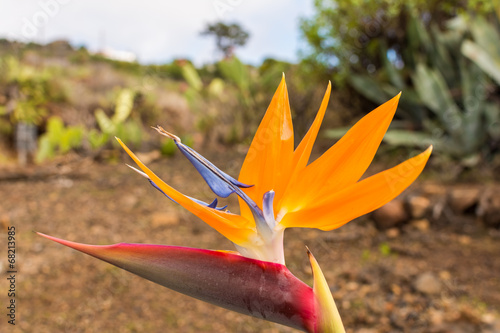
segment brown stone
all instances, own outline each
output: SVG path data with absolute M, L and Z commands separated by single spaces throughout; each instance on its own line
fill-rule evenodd
M 387 237 L 390 238 L 397 238 L 400 234 L 400 230 L 397 228 L 390 228 L 385 231 Z
M 430 195 L 443 195 L 446 193 L 446 189 L 444 186 L 437 184 L 424 184 L 422 187 L 422 191 L 427 194 Z
M 442 286 L 441 282 L 434 274 L 430 272 L 426 272 L 419 275 L 416 279 L 413 284 L 414 288 L 418 291 L 425 294 L 437 294 L 441 292 Z
M 426 197 L 422 196 L 412 196 L 407 201 L 410 214 L 412 218 L 416 219 L 420 219 L 424 217 L 427 213 L 428 212 L 431 205 L 431 201 Z
M 425 219 L 420 219 L 418 220 L 414 220 L 411 222 L 411 226 L 418 230 L 423 231 L 428 231 L 430 227 L 430 223 L 429 220 Z
M 372 217 L 378 229 L 388 229 L 396 226 L 408 220 L 410 215 L 406 212 L 403 201 L 398 199 L 396 199 L 383 206 L 376 210 L 372 213 Z
M 452 276 L 450 272 L 448 271 L 444 270 L 439 272 L 439 276 L 441 280 L 447 281 L 451 280 Z
M 490 188 L 483 192 L 480 198 L 477 211 L 477 215 L 481 218 L 485 225 L 492 227 L 500 227 L 500 188 Z
M 453 211 L 458 214 L 461 214 L 478 203 L 480 194 L 480 188 L 456 188 L 452 189 L 449 195 L 449 203 Z

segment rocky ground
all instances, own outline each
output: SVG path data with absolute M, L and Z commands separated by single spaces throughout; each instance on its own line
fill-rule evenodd
M 120 242 L 151 243 L 231 250 L 231 244 L 210 227 L 166 199 L 121 162 L 101 164 L 88 159 L 74 158 L 54 162 L 35 169 L 4 168 L 0 170 L 0 236 L 1 306 L 6 305 L 7 226 L 16 226 L 17 268 L 17 314 L 15 327 L 8 325 L 3 314 L 0 323 L 0 332 L 294 332 L 288 328 L 224 310 L 176 293 L 107 264 L 39 237 L 32 231 L 38 231 L 66 239 L 90 244 L 108 244 Z M 372 215 L 360 218 L 337 230 L 328 232 L 306 229 L 291 229 L 285 235 L 287 267 L 296 275 L 310 285 L 312 278 L 304 245 L 312 250 L 323 269 L 348 332 L 441 332 L 500 332 L 500 234 L 495 209 L 500 192 L 497 184 L 444 185 L 427 180 L 413 185 L 401 198 Z M 188 194 L 204 199 L 214 197 L 193 168 L 177 156 L 150 162 L 150 166 L 170 184 Z M 244 154 L 212 159 L 231 174 L 237 175 Z M 227 202 L 235 212 L 236 199 Z

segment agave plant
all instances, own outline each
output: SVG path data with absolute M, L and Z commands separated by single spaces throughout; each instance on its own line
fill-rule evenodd
M 408 47 L 403 54 L 404 68 L 398 69 L 385 57 L 384 69 L 374 77 L 363 75 L 353 75 L 350 80 L 351 85 L 367 98 L 377 103 L 398 91 L 404 90 L 406 98 L 402 102 L 402 115 L 417 131 L 411 132 L 406 130 L 394 129 L 389 130 L 384 140 L 393 145 L 414 146 L 421 147 L 431 144 L 439 151 L 453 158 L 464 162 L 477 159 L 481 154 L 488 155 L 495 149 L 488 146 L 490 139 L 499 140 L 500 106 L 491 93 L 496 89 L 492 79 L 500 85 L 500 32 L 497 26 L 480 17 L 467 21 L 461 16 L 447 22 L 446 30 L 441 31 L 436 27 L 425 28 L 421 22 L 411 18 L 408 24 Z M 338 135 L 338 131 L 331 131 L 330 136 Z
M 140 122 L 130 117 L 133 109 L 134 99 L 137 93 L 129 89 L 121 89 L 117 95 L 115 109 L 112 117 L 108 117 L 103 110 L 99 108 L 95 112 L 95 118 L 100 130 L 93 129 L 89 131 L 88 136 L 89 143 L 93 149 L 98 149 L 105 145 L 114 135 L 120 135 L 127 142 L 131 142 L 137 145 L 141 140 L 142 134 L 142 130 Z
M 236 252 L 206 250 L 173 246 L 122 243 L 108 246 L 96 246 L 76 243 L 41 234 L 45 237 L 115 265 L 166 287 L 225 308 L 309 332 L 344 332 L 343 325 L 328 286 L 316 260 L 309 255 L 314 278 L 313 289 L 297 278 L 286 268 L 283 247 L 283 236 L 285 228 L 298 227 L 332 230 L 359 216 L 378 208 L 398 195 L 415 180 L 424 167 L 430 155 L 432 147 L 418 155 L 392 168 L 362 180 L 359 180 L 371 162 L 396 110 L 399 95 L 395 97 L 364 117 L 340 140 L 319 158 L 308 165 L 309 157 L 327 106 L 330 93 L 329 85 L 319 111 L 311 127 L 299 145 L 294 150 L 294 137 L 286 84 L 283 78 L 259 127 L 243 164 L 238 180 L 225 173 L 194 150 L 183 144 L 179 138 L 160 127 L 155 127 L 159 133 L 173 140 L 179 149 L 191 162 L 217 196 L 226 197 L 236 193 L 240 203 L 240 214 L 235 214 L 219 206 L 216 198 L 211 204 L 183 195 L 164 182 L 138 159 L 121 140 L 117 140 L 140 169 L 133 168 L 165 196 L 187 209 L 226 237 L 234 244 Z

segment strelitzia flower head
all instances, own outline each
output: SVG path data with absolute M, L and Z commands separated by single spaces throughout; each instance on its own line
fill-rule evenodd
M 179 138 L 160 127 L 155 128 L 159 133 L 173 139 L 180 150 L 194 165 L 217 196 L 226 197 L 233 193 L 238 194 L 240 206 L 240 216 L 216 207 L 217 200 L 209 204 L 183 195 L 165 183 L 150 170 L 118 139 L 119 143 L 139 166 L 144 176 L 158 189 L 210 225 L 234 243 L 238 252 L 246 257 L 284 264 L 283 243 L 284 229 L 291 227 L 318 228 L 322 230 L 331 230 L 339 227 L 353 219 L 376 209 L 393 199 L 412 183 L 421 172 L 431 152 L 432 147 L 417 156 L 395 167 L 365 179 L 359 180 L 370 164 L 394 115 L 400 95 L 398 95 L 364 117 L 333 146 L 314 162 L 308 165 L 310 154 L 328 104 L 331 88 L 329 84 L 316 119 L 298 147 L 294 150 L 294 136 L 286 83 L 284 76 L 277 90 L 251 144 L 237 180 L 223 172 L 191 148 L 183 144 Z
M 41 234 L 40 235 L 108 262 L 166 287 L 225 308 L 279 323 L 309 332 L 344 332 L 341 320 L 325 279 L 314 257 L 309 253 L 314 280 L 313 289 L 299 280 L 284 266 L 283 240 L 284 230 L 291 227 L 302 227 L 332 230 L 389 202 L 413 182 L 423 169 L 430 155 L 432 148 L 392 168 L 364 179 L 360 180 L 371 162 L 394 115 L 400 94 L 364 117 L 324 154 L 308 165 L 311 152 L 327 107 L 331 88 L 330 83 L 315 120 L 298 146 L 294 149 L 293 127 L 284 76 L 250 146 L 237 181 L 222 171 L 194 150 L 183 144 L 179 138 L 160 127 L 154 128 L 161 134 L 170 138 L 194 166 L 217 196 L 226 197 L 234 193 L 239 197 L 240 214 L 232 213 L 224 207 L 217 207 L 218 199 L 209 204 L 182 194 L 165 183 L 140 161 L 134 153 L 117 137 L 118 141 L 139 167 L 133 169 L 149 180 L 152 185 L 170 199 L 184 207 L 214 228 L 234 243 L 237 253 L 170 246 L 125 243 L 106 246 L 97 246 L 76 243 Z

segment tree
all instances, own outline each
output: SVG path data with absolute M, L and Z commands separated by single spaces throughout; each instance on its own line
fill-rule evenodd
M 201 32 L 201 35 L 214 35 L 216 39 L 217 48 L 223 53 L 225 58 L 230 58 L 233 54 L 235 46 L 243 46 L 247 41 L 249 37 L 249 33 L 246 31 L 239 25 L 235 23 L 230 24 L 226 24 L 222 22 L 217 22 L 213 24 L 208 24 L 204 31 Z

